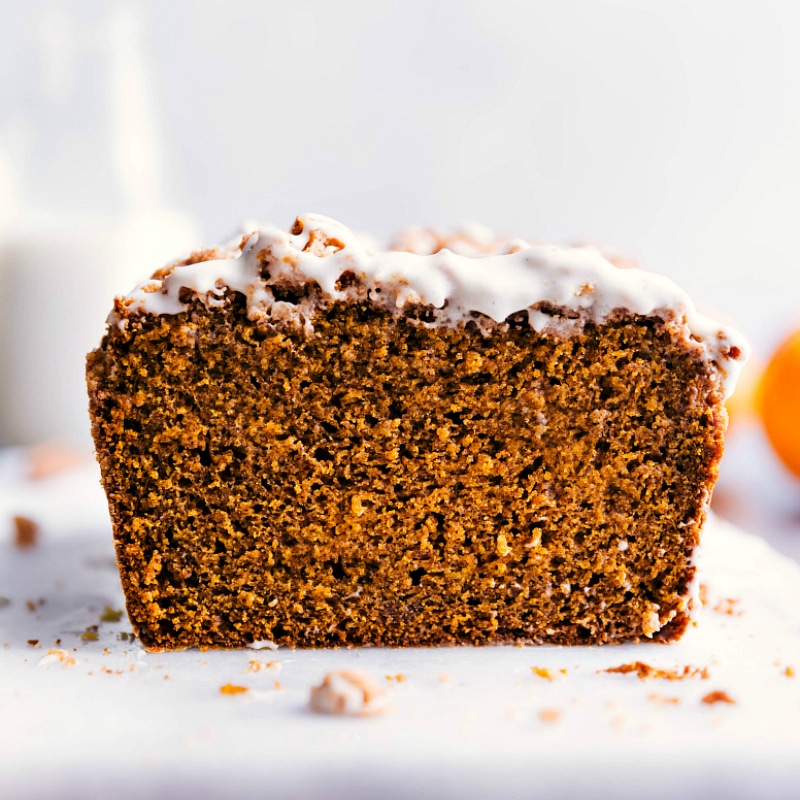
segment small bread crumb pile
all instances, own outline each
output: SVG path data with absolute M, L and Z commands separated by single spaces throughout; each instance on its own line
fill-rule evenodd
M 367 716 L 382 713 L 388 709 L 388 692 L 365 673 L 355 670 L 341 670 L 327 674 L 320 686 L 312 688 L 309 706 L 310 710 L 317 713 L 334 715 Z
M 40 659 L 37 666 L 46 666 L 50 664 L 58 663 L 65 667 L 70 667 L 76 665 L 76 660 L 70 653 L 65 650 L 57 648 L 52 648 L 47 651 L 47 654 Z
M 620 674 L 635 673 L 640 680 L 654 679 L 673 680 L 681 680 L 689 678 L 695 678 L 708 679 L 709 675 L 707 668 L 697 668 L 689 666 L 684 666 L 683 670 L 666 670 L 653 667 L 643 662 L 638 661 L 599 671 L 607 673 Z

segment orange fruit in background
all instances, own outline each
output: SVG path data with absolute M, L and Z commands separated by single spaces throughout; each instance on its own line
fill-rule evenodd
M 736 388 L 732 396 L 727 399 L 726 406 L 729 417 L 729 431 L 740 426 L 744 423 L 759 422 L 758 415 L 760 407 L 760 396 L 763 365 L 755 354 L 751 354 L 737 382 Z
M 796 330 L 783 342 L 771 358 L 763 375 L 758 398 L 763 421 L 769 441 L 785 466 L 796 476 L 800 477 L 800 330 Z

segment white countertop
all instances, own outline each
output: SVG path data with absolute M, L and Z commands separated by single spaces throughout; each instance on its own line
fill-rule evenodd
M 106 607 L 123 609 L 108 523 L 93 464 L 35 483 L 18 477 L 19 453 L 0 453 L 0 596 L 10 601 L 0 606 L 0 797 L 208 797 L 236 792 L 282 797 L 637 797 L 797 797 L 800 792 L 800 567 L 758 539 L 715 519 L 706 529 L 701 566 L 709 597 L 694 627 L 678 645 L 631 645 L 596 648 L 519 647 L 306 651 L 218 651 L 151 654 L 119 635 L 132 629 L 124 616 L 116 623 L 99 621 Z M 330 670 L 353 667 L 366 671 L 390 690 L 392 708 L 372 718 L 321 717 L 307 710 L 309 692 Z M 670 681 L 597 671 L 637 661 L 662 669 L 706 668 L 710 677 Z M 36 517 L 42 527 L 37 545 L 29 550 L 14 548 L 8 521 L 13 513 Z M 704 704 L 700 700 L 712 691 L 724 691 L 735 703 Z M 71 665 L 46 654 L 56 646 L 75 660 Z M 237 695 L 222 695 L 220 687 L 229 683 L 248 689 Z M 558 679 L 540 678 L 531 667 L 550 669 Z M 96 624 L 97 640 L 88 642 L 82 635 Z M 251 660 L 272 666 L 250 672 Z

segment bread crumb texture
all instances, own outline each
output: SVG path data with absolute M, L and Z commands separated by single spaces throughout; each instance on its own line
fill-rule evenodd
M 487 318 L 450 328 L 430 325 L 427 307 L 409 308 L 398 316 L 363 301 L 320 306 L 310 328 L 289 315 L 284 323 L 250 321 L 241 295 L 230 295 L 222 308 L 207 309 L 195 299 L 184 313 L 171 316 L 132 315 L 111 330 L 87 363 L 94 436 L 112 517 L 117 554 L 131 622 L 146 648 L 235 647 L 262 640 L 289 646 L 484 644 L 502 642 L 576 644 L 675 639 L 686 629 L 688 588 L 695 571 L 691 560 L 716 476 L 726 418 L 717 383 L 701 360 L 657 318 L 619 317 L 566 338 L 535 333 L 523 312 L 498 325 Z

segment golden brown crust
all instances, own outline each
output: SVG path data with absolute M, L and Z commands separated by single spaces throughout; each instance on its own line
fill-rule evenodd
M 291 323 L 263 325 L 248 320 L 240 296 L 231 296 L 227 308 L 209 311 L 198 302 L 177 316 L 130 315 L 87 360 L 94 435 L 114 526 L 115 542 L 131 620 L 144 645 L 154 649 L 199 646 L 236 647 L 261 639 L 293 646 L 479 644 L 516 641 L 574 644 L 677 639 L 688 622 L 684 599 L 694 570 L 691 560 L 716 476 L 726 418 L 716 382 L 656 318 L 619 318 L 565 339 L 535 334 L 522 314 L 502 325 L 483 319 L 480 327 L 428 328 L 410 313 L 399 318 L 366 303 L 336 304 L 318 310 L 310 333 Z

